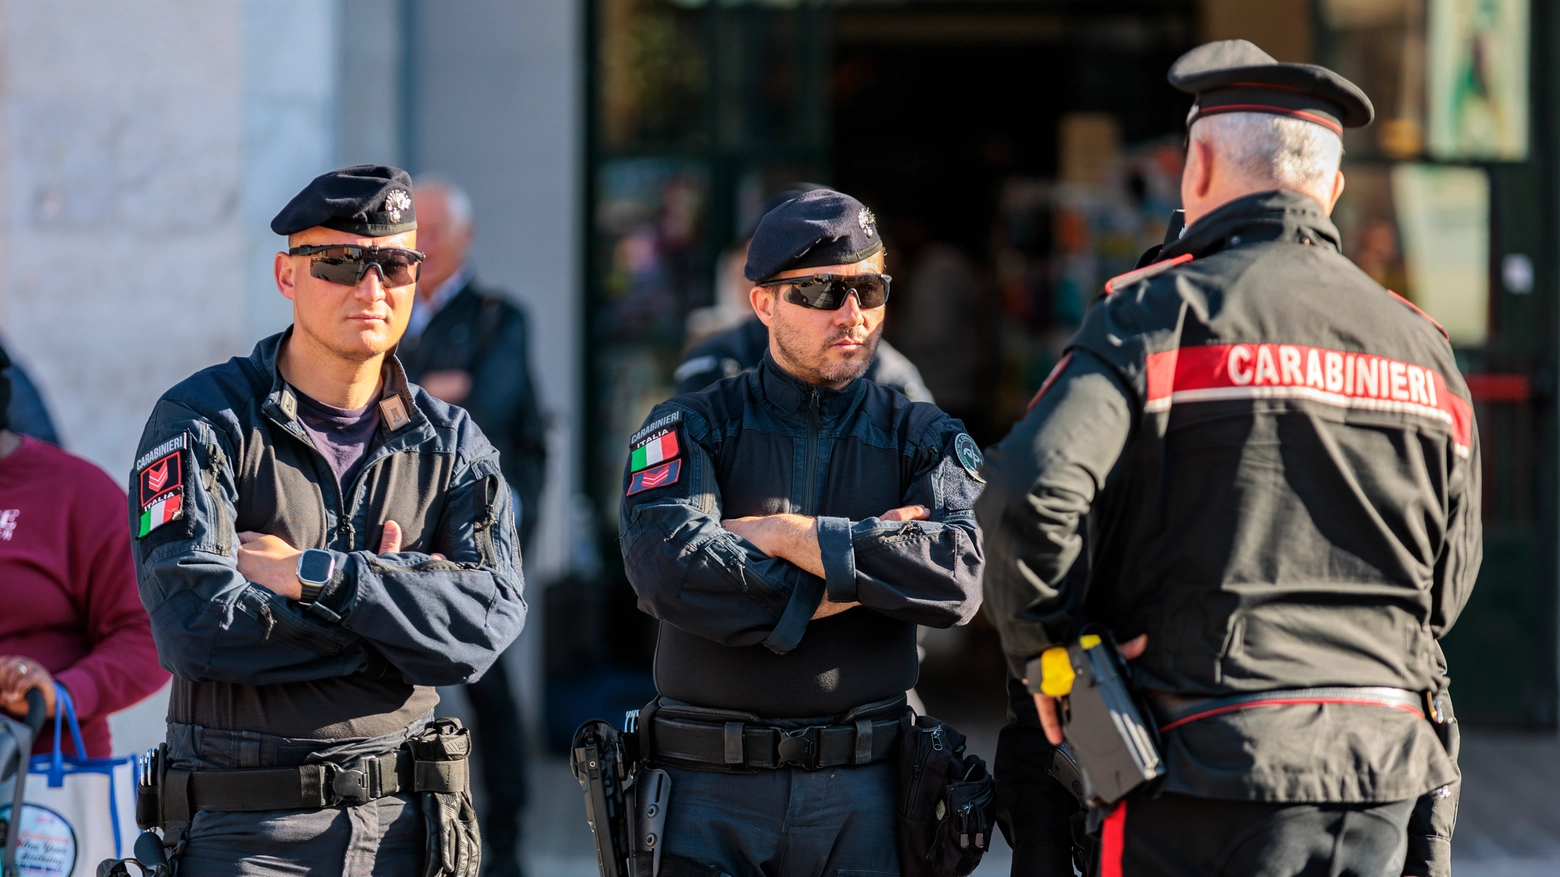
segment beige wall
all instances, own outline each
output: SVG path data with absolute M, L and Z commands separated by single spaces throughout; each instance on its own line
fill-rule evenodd
M 1202 0 L 1200 13 L 1201 21 L 1201 39 L 1205 41 L 1242 38 L 1253 42 L 1280 61 L 1293 62 L 1312 62 L 1312 0 Z

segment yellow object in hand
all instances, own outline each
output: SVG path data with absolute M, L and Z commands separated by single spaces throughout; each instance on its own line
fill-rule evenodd
M 1067 649 L 1063 647 L 1053 647 L 1044 651 L 1041 656 L 1041 689 L 1043 694 L 1053 697 L 1061 697 L 1069 694 L 1073 685 L 1075 675 Z

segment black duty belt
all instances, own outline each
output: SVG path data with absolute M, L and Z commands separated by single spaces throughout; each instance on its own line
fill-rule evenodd
M 789 729 L 738 721 L 710 722 L 655 714 L 651 720 L 652 759 L 695 763 L 735 771 L 792 767 L 811 770 L 877 762 L 893 756 L 910 715 L 907 710 L 900 718 L 862 718 L 848 724 L 818 725 Z
M 280 768 L 229 770 L 167 770 L 163 795 L 177 800 L 183 790 L 191 811 L 223 811 L 316 810 L 344 804 L 356 805 L 394 794 L 418 792 L 461 793 L 469 786 L 468 761 L 415 761 L 410 751 L 400 750 L 380 755 L 359 757 L 342 765 L 326 763 Z
M 1217 715 L 1256 707 L 1319 704 L 1365 705 L 1399 709 L 1410 712 L 1423 719 L 1425 715 L 1425 696 L 1421 693 L 1390 687 L 1345 687 L 1341 686 L 1267 691 L 1216 698 L 1199 698 L 1160 694 L 1147 698 L 1159 723 L 1159 731 L 1165 732 L 1189 723 Z

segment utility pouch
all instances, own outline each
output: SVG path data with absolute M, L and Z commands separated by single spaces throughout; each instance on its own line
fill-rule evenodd
M 455 718 L 436 718 L 420 733 L 407 742 L 414 760 L 415 785 L 426 826 L 424 877 L 477 877 L 481 862 L 481 836 L 471 794 L 468 760 L 471 747 L 470 732 Z
M 989 845 L 995 820 L 995 798 L 993 782 L 984 761 L 966 750 L 965 735 L 933 717 L 919 716 L 902 736 L 899 760 L 900 801 L 896 812 L 901 873 L 907 877 L 964 877 L 976 868 Z
M 1065 647 L 1052 647 L 1030 662 L 1026 670 L 1031 692 L 1066 698 L 1065 735 L 1084 778 L 1084 798 L 1089 805 L 1110 806 L 1163 774 L 1155 725 L 1142 720 L 1147 711 L 1138 703 L 1127 684 L 1128 670 L 1109 632 L 1082 635 L 1078 641 Z
M 161 827 L 162 819 L 161 789 L 168 762 L 167 744 L 163 743 L 152 749 L 148 749 L 138 765 L 137 792 L 135 811 L 137 826 L 145 831 Z

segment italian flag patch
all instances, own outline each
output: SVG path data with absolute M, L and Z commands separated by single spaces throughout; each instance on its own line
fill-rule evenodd
M 674 427 L 658 431 L 634 444 L 631 451 L 630 471 L 636 472 L 675 458 L 679 457 L 678 432 Z
M 159 527 L 182 517 L 182 489 L 176 489 L 162 495 L 142 509 L 137 526 L 137 538 L 144 537 Z

